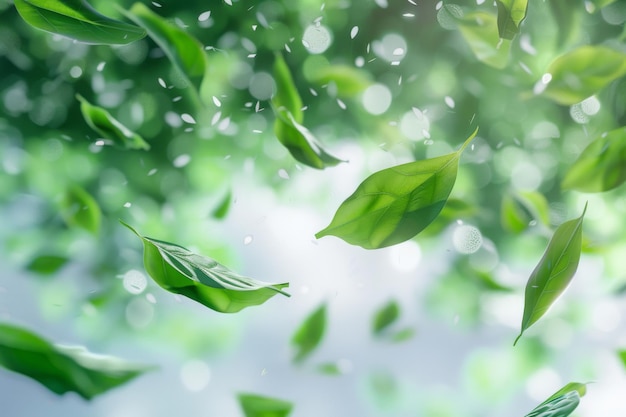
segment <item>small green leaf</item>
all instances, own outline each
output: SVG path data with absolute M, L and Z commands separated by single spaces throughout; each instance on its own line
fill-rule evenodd
M 100 107 L 93 105 L 80 95 L 76 95 L 81 104 L 81 111 L 87 124 L 104 138 L 110 140 L 114 143 L 129 149 L 142 149 L 146 150 L 150 149 L 149 144 L 140 136 L 126 127 L 116 119 L 106 110 Z
M 571 189 L 583 192 L 604 192 L 615 188 L 626 182 L 626 126 L 603 134 L 597 138 L 583 150 L 579 157 L 568 170 L 562 183 L 562 189 Z
M 501 39 L 498 32 L 497 17 L 487 12 L 477 11 L 465 15 L 463 19 L 459 21 L 459 29 L 463 37 L 478 60 L 494 68 L 501 69 L 508 64 L 511 41 L 507 39 Z
M 151 369 L 150 367 L 134 365 L 114 357 L 93 354 L 80 347 L 73 347 L 54 345 L 29 331 L 9 324 L 0 324 L 0 366 L 34 379 L 53 392 L 60 395 L 72 391 L 77 393 L 82 397 L 88 400 L 111 389 L 127 382 Z
M 127 44 L 143 38 L 147 33 L 140 27 L 109 18 L 99 13 L 89 4 L 84 0 L 14 0 L 16 8 L 21 17 L 30 25 L 38 29 L 70 38 L 80 42 L 92 44 Z
M 366 72 L 350 66 L 344 65 L 331 65 L 320 68 L 316 73 L 310 81 L 320 85 L 335 84 L 337 95 L 341 97 L 353 97 L 366 89 L 372 82 Z
M 303 114 L 302 110 L 303 104 L 294 82 L 290 70 L 281 54 L 277 53 L 274 60 L 273 73 L 276 84 L 276 92 L 272 99 L 272 103 L 274 107 L 279 108 L 283 107 L 286 111 L 292 115 L 294 120 L 298 123 L 302 123 L 303 119 Z
M 372 331 L 376 336 L 380 335 L 384 331 L 398 319 L 400 311 L 398 303 L 393 300 L 386 304 L 376 312 L 373 318 L 372 325 Z
M 526 285 L 524 310 L 520 333 L 513 344 L 515 345 L 523 333 L 527 329 L 544 315 L 549 308 L 569 284 L 576 271 L 580 257 L 582 245 L 582 225 L 587 206 L 586 204 L 582 214 L 578 219 L 570 220 L 560 225 L 556 230 L 542 258 L 532 273 Z
M 596 93 L 613 81 L 626 74 L 626 54 L 605 46 L 594 46 L 586 45 L 578 48 L 555 59 L 550 65 L 547 71 L 551 78 L 543 93 L 547 97 L 563 105 L 572 105 L 578 103 Z
M 478 132 L 477 128 L 458 151 L 444 156 L 409 163 L 385 169 L 373 174 L 362 182 L 353 194 L 342 203 L 330 224 L 324 229 L 316 234 L 317 239 L 329 235 L 337 236 L 351 244 L 360 246 L 366 249 L 376 249 L 400 243 L 412 238 L 429 225 L 438 215 L 446 203 L 455 182 L 461 154 Z
M 391 335 L 390 339 L 392 342 L 399 343 L 404 342 L 413 338 L 416 334 L 415 329 L 411 328 L 405 328 L 396 332 Z
M 344 373 L 341 368 L 339 363 L 335 362 L 326 362 L 328 363 L 323 363 L 317 366 L 317 369 L 320 373 L 331 376 L 336 376 L 341 375 Z
M 61 214 L 67 225 L 71 227 L 78 226 L 94 234 L 99 232 L 101 220 L 101 211 L 95 199 L 81 187 L 77 186 L 71 186 L 61 200 Z
M 519 32 L 521 23 L 526 17 L 528 5 L 528 0 L 497 0 L 498 18 L 497 17 L 498 30 L 500 38 L 512 40 Z
M 31 260 L 31 261 L 26 267 L 27 270 L 43 275 L 51 275 L 55 273 L 63 267 L 69 260 L 68 258 L 62 256 L 54 255 L 40 255 Z
M 569 383 L 555 393 L 525 416 L 526 417 L 568 417 L 577 407 L 581 398 L 586 393 L 586 385 L 579 383 Z
M 240 393 L 238 396 L 239 403 L 244 413 L 245 417 L 287 417 L 291 412 L 293 407 L 292 403 L 284 400 L 247 393 Z
M 240 275 L 232 271 L 210 258 L 192 253 L 185 248 L 178 245 L 142 236 L 134 228 L 123 222 L 119 221 L 125 226 L 135 233 L 142 241 L 144 246 L 144 265 L 148 273 L 162 288 L 173 293 L 185 296 L 216 311 L 226 313 L 234 313 L 251 306 L 260 305 L 278 293 L 290 296 L 281 289 L 288 287 L 289 283 L 273 284 L 261 282 Z
M 230 189 L 224 196 L 219 204 L 215 208 L 212 213 L 212 217 L 216 219 L 223 219 L 227 215 L 231 205 L 232 198 L 232 194 Z
M 323 304 L 307 317 L 294 334 L 291 341 L 296 350 L 293 360 L 296 363 L 301 363 L 315 350 L 321 341 L 324 335 L 326 326 L 326 304 Z
M 519 233 L 527 229 L 532 221 L 537 221 L 547 226 L 549 225 L 549 205 L 544 195 L 538 192 L 534 191 L 520 191 L 507 194 L 503 197 L 501 209 L 501 222 L 504 228 L 515 233 Z

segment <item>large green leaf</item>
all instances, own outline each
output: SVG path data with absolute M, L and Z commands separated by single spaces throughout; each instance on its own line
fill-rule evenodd
M 142 38 L 146 35 L 146 31 L 139 27 L 106 17 L 98 12 L 84 0 L 14 0 L 17 11 L 28 24 L 38 29 L 70 38 L 80 42 L 92 44 L 127 44 Z
M 376 311 L 372 321 L 372 330 L 375 335 L 379 335 L 395 322 L 398 319 L 400 311 L 398 303 L 393 299 L 386 304 L 378 310 Z
M 238 312 L 244 308 L 261 304 L 278 293 L 288 296 L 282 289 L 288 287 L 289 283 L 271 284 L 254 280 L 240 275 L 232 271 L 210 258 L 192 253 L 185 248 L 178 245 L 142 236 L 133 228 L 125 223 L 121 222 L 142 240 L 144 247 L 144 266 L 151 277 L 163 288 L 170 292 L 183 295 L 216 311 L 226 313 Z
M 54 345 L 35 334 L 29 331 L 10 324 L 0 324 L 0 365 L 10 370 L 27 376 L 37 381 L 56 394 L 64 394 L 70 391 L 76 392 L 85 399 L 90 399 L 109 390 L 125 383 L 150 369 L 150 367 L 134 365 L 114 357 L 94 354 L 81 347 L 73 347 Z
M 562 183 L 562 189 L 571 189 L 584 192 L 601 192 L 610 190 L 617 187 L 626 181 L 626 126 L 601 135 L 585 148 L 579 157 L 568 170 Z
M 376 249 L 400 243 L 412 238 L 429 225 L 438 215 L 444 206 L 455 183 L 461 154 L 478 132 L 477 128 L 457 152 L 438 157 L 409 163 L 385 169 L 373 174 L 362 182 L 353 194 L 342 203 L 331 222 L 327 227 L 316 234 L 317 239 L 329 235 L 337 236 L 351 244 L 360 246 L 366 249 Z
M 550 65 L 547 72 L 552 76 L 543 93 L 546 96 L 562 105 L 570 105 L 578 103 L 596 93 L 610 83 L 626 74 L 626 54 L 605 46 L 594 46 L 586 45 L 578 48 L 555 59 Z
M 498 25 L 496 16 L 487 12 L 477 11 L 465 15 L 462 19 L 458 21 L 458 27 L 463 37 L 478 60 L 492 67 L 500 69 L 505 67 L 508 63 L 511 41 L 507 39 L 501 39 L 498 30 Z
M 520 333 L 515 340 L 515 345 L 523 333 L 523 332 L 543 316 L 554 302 L 569 284 L 575 273 L 579 262 L 582 245 L 582 225 L 587 206 L 586 204 L 582 214 L 579 218 L 565 222 L 557 228 L 542 258 L 532 273 L 526 285 L 524 310 Z
M 86 99 L 79 95 L 77 97 L 81 104 L 81 111 L 86 122 L 90 127 L 101 135 L 105 139 L 111 140 L 115 144 L 122 146 L 128 149 L 142 149 L 146 150 L 151 149 L 149 145 L 142 137 L 125 126 L 110 114 L 107 110 L 89 103 Z
M 585 395 L 586 391 L 586 385 L 581 383 L 577 383 L 569 383 L 551 396 L 526 415 L 525 417 L 568 417 L 577 407 L 581 397 Z
M 240 393 L 238 396 L 239 403 L 244 413 L 245 417 L 287 417 L 291 412 L 293 407 L 292 403 L 284 400 L 252 394 L 244 393 Z
M 61 201 L 61 215 L 68 226 L 73 227 L 75 226 L 80 227 L 94 234 L 99 232 L 102 217 L 100 207 L 94 198 L 81 187 L 76 185 L 69 188 L 64 195 Z
M 326 304 L 324 303 L 308 316 L 298 328 L 294 334 L 291 341 L 296 350 L 293 360 L 294 362 L 299 363 L 305 360 L 317 347 L 321 341 L 324 335 L 326 327 Z
M 521 23 L 526 17 L 528 5 L 528 0 L 496 0 L 498 11 L 498 19 L 497 17 L 498 30 L 500 38 L 512 40 L 519 32 Z

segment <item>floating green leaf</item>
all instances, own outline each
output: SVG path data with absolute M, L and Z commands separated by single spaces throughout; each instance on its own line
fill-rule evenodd
M 521 23 L 526 17 L 528 5 L 528 0 L 496 0 L 498 12 L 497 24 L 500 38 L 512 40 L 519 32 Z
M 252 394 L 244 393 L 239 393 L 238 398 L 239 402 L 244 413 L 245 417 L 287 417 L 291 412 L 293 407 L 292 403 L 284 400 Z
M 626 367 L 626 350 L 619 350 L 617 353 L 623 365 Z M 619 294 L 623 294 L 626 289 L 626 287 L 621 287 L 619 293 Z
M 73 227 L 75 226 L 80 227 L 96 235 L 100 229 L 101 217 L 101 211 L 95 199 L 81 187 L 77 186 L 72 186 L 66 192 L 61 201 L 61 215 L 68 226 Z
M 586 204 L 582 214 L 578 219 L 570 220 L 560 225 L 556 230 L 542 258 L 532 273 L 526 285 L 524 310 L 520 333 L 515 340 L 515 345 L 525 330 L 542 317 L 553 303 L 566 288 L 575 274 L 580 257 L 582 244 L 582 225 L 587 206 Z
M 147 33 L 142 28 L 107 17 L 98 12 L 84 0 L 13 0 L 16 8 L 21 17 L 30 25 L 38 29 L 70 38 L 80 42 L 92 44 L 127 44 L 143 38 Z
M 293 360 L 294 362 L 299 363 L 303 361 L 315 350 L 321 341 L 324 335 L 326 326 L 326 304 L 323 304 L 307 317 L 294 334 L 291 341 L 296 350 Z
M 351 244 L 361 246 L 366 249 L 376 249 L 400 243 L 412 238 L 429 225 L 438 215 L 444 206 L 455 183 L 460 157 L 462 153 L 478 132 L 477 128 L 458 151 L 444 156 L 409 163 L 385 169 L 373 174 L 362 182 L 353 194 L 342 203 L 330 224 L 324 229 L 316 234 L 317 239 L 329 235 L 337 236 Z
M 142 236 L 133 228 L 122 221 L 121 223 L 135 233 L 142 240 L 144 247 L 144 264 L 147 272 L 161 287 L 170 292 L 183 295 L 216 311 L 226 313 L 235 313 L 247 307 L 261 304 L 278 293 L 288 296 L 282 289 L 288 287 L 289 283 L 271 284 L 258 281 L 240 275 L 232 271 L 210 258 L 192 253 L 185 248 L 178 245 Z
M 80 95 L 76 95 L 81 104 L 81 111 L 86 122 L 90 127 L 101 135 L 105 139 L 111 140 L 114 143 L 129 149 L 142 149 L 146 150 L 150 149 L 149 144 L 140 136 L 126 127 L 116 119 L 106 110 L 100 107 L 93 105 Z
M 568 417 L 577 407 L 581 397 L 585 395 L 586 391 L 586 385 L 579 383 L 569 383 L 555 393 L 524 417 Z
M 219 204 L 215 208 L 212 213 L 212 217 L 216 219 L 223 219 L 227 214 L 230 208 L 232 199 L 232 195 L 230 189 L 224 196 Z
M 502 201 L 501 212 L 501 223 L 506 230 L 519 233 L 527 229 L 532 221 L 536 221 L 547 226 L 549 225 L 549 207 L 546 198 L 541 193 L 534 191 L 520 191 L 513 193 L 505 194 Z
M 150 369 L 149 367 L 134 365 L 114 357 L 93 354 L 80 347 L 73 347 L 54 345 L 35 334 L 27 330 L 8 324 L 0 324 L 0 365 L 10 370 L 27 376 L 37 381 L 53 392 L 60 395 L 72 391 L 89 400 L 96 396 L 125 383 Z
M 379 335 L 384 331 L 398 319 L 400 312 L 399 305 L 395 300 L 391 300 L 377 311 L 374 316 L 372 323 L 372 330 L 375 335 Z
M 605 46 L 594 46 L 586 45 L 578 48 L 555 59 L 550 65 L 547 72 L 552 76 L 543 93 L 547 97 L 563 105 L 572 105 L 578 103 L 596 93 L 610 83 L 626 74 L 626 54 Z
M 390 338 L 391 341 L 397 343 L 404 342 L 413 338 L 416 334 L 415 329 L 411 328 L 405 328 L 400 330 L 399 330 L 392 334 Z
M 345 373 L 345 371 L 339 362 L 326 362 L 328 363 L 323 363 L 317 366 L 317 370 L 324 375 L 335 376 L 341 375 Z
M 498 30 L 497 20 L 496 16 L 486 12 L 478 11 L 466 14 L 463 19 L 459 21 L 459 29 L 463 37 L 478 60 L 492 67 L 500 69 L 504 68 L 508 63 L 511 41 L 507 39 L 501 39 Z
M 568 170 L 562 183 L 562 189 L 571 189 L 583 192 L 601 192 L 613 189 L 626 182 L 626 126 L 609 132 L 602 135 L 585 148 L 579 157 Z
M 276 53 L 273 68 L 274 77 L 276 84 L 276 92 L 272 99 L 272 104 L 277 108 L 283 107 L 286 111 L 292 115 L 294 120 L 298 123 L 302 123 L 303 119 L 303 114 L 302 110 L 303 104 L 294 82 L 292 75 L 284 59 L 281 54 Z
M 372 83 L 366 72 L 350 66 L 344 65 L 330 65 L 321 68 L 316 72 L 314 77 L 310 81 L 320 85 L 333 84 L 336 88 L 337 95 L 341 97 L 353 97 L 366 89 Z
M 31 261 L 26 267 L 27 270 L 43 275 L 51 275 L 55 273 L 59 270 L 68 262 L 68 258 L 66 257 L 55 255 L 40 255 L 31 260 Z

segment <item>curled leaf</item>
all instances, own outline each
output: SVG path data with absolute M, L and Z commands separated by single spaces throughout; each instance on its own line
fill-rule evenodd
M 524 417 L 568 417 L 577 407 L 581 397 L 585 395 L 586 391 L 586 385 L 581 383 L 569 383 L 551 396 Z

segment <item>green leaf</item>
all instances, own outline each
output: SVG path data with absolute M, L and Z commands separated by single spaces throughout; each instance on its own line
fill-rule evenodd
M 324 335 L 326 326 L 326 304 L 324 303 L 308 316 L 296 331 L 293 336 L 291 342 L 296 351 L 293 360 L 296 363 L 301 363 L 315 350 L 321 341 Z
M 498 30 L 500 38 L 512 40 L 520 32 L 520 25 L 525 18 L 527 13 L 528 4 L 528 0 L 497 0 L 498 18 L 497 17 Z
M 379 335 L 384 331 L 398 319 L 400 311 L 398 303 L 393 300 L 386 304 L 376 312 L 373 318 L 372 325 L 372 330 L 375 335 Z
M 581 397 L 585 395 L 587 385 L 579 383 L 569 383 L 551 396 L 524 417 L 568 417 L 577 407 Z
M 51 275 L 55 273 L 63 267 L 63 266 L 70 260 L 66 257 L 55 255 L 40 255 L 31 260 L 31 261 L 26 267 L 27 270 L 43 275 Z
M 604 7 L 615 2 L 617 0 L 590 0 L 590 1 L 595 7 L 599 9 Z
M 534 191 L 520 191 L 507 194 L 503 197 L 501 209 L 501 223 L 506 230 L 516 233 L 519 233 L 527 229 L 532 221 L 537 221 L 547 226 L 549 225 L 549 205 L 544 195 L 538 192 Z
M 37 381 L 53 392 L 60 395 L 72 391 L 89 400 L 96 396 L 125 383 L 150 369 L 150 367 L 134 365 L 114 357 L 93 354 L 80 347 L 71 347 L 54 345 L 35 334 L 27 330 L 8 324 L 0 324 L 0 365 L 10 370 L 27 376 Z
M 353 97 L 366 89 L 372 83 L 366 72 L 350 66 L 344 65 L 330 65 L 321 68 L 316 72 L 314 76 L 310 81 L 320 85 L 333 84 L 336 86 L 337 95 L 341 97 Z
M 601 135 L 588 145 L 568 170 L 562 183 L 562 188 L 592 193 L 608 191 L 617 187 L 626 181 L 626 126 Z
M 99 232 L 101 221 L 101 211 L 95 199 L 81 187 L 77 186 L 72 186 L 66 192 L 61 201 L 61 215 L 68 226 L 73 227 L 77 226 L 95 234 Z
M 464 15 L 463 9 L 459 5 L 455 4 L 445 4 L 437 11 L 437 18 L 438 22 L 443 29 L 449 30 L 453 30 L 457 28 L 460 21 Z
M 232 199 L 232 194 L 230 189 L 224 196 L 219 204 L 215 208 L 212 213 L 212 217 L 216 219 L 223 219 L 227 215 L 231 205 Z
M 93 105 L 80 95 L 75 96 L 80 102 L 81 111 L 87 124 L 104 138 L 110 140 L 114 143 L 129 149 L 142 149 L 146 150 L 150 149 L 149 144 L 140 136 L 126 127 L 116 119 L 106 110 L 100 107 Z
M 292 115 L 294 120 L 298 123 L 302 123 L 303 119 L 303 114 L 302 110 L 303 104 L 294 82 L 292 75 L 284 59 L 281 54 L 276 53 L 273 68 L 273 73 L 276 84 L 276 92 L 272 99 L 272 103 L 274 107 L 279 108 L 283 107 L 286 111 Z
M 562 105 L 572 105 L 578 103 L 596 93 L 613 81 L 626 74 L 626 54 L 604 46 L 591 46 L 587 45 L 578 48 L 555 59 L 550 65 L 547 72 L 552 76 L 543 93 L 547 97 Z
M 30 25 L 38 29 L 70 38 L 80 42 L 92 44 L 127 44 L 143 38 L 147 33 L 141 28 L 107 17 L 99 13 L 89 4 L 84 0 L 14 0 L 16 8 L 21 17 Z
M 617 353 L 623 365 L 626 367 L 626 350 L 619 350 Z M 618 293 L 621 294 L 623 294 L 626 289 L 626 287 L 622 287 Z
M 497 17 L 487 12 L 478 11 L 466 14 L 463 19 L 459 21 L 459 29 L 463 37 L 478 60 L 494 68 L 501 69 L 505 67 L 508 63 L 511 41 L 507 39 L 501 39 L 498 30 Z
M 392 342 L 399 343 L 404 342 L 413 338 L 416 334 L 415 329 L 411 328 L 404 328 L 392 334 L 390 339 Z
M 556 230 L 542 258 L 532 273 L 526 285 L 524 310 L 520 333 L 513 344 L 515 345 L 523 333 L 527 329 L 544 315 L 549 308 L 569 284 L 576 271 L 580 257 L 582 244 L 582 225 L 587 206 L 586 204 L 582 214 L 578 219 L 570 220 L 560 225 Z
M 291 412 L 293 407 L 292 403 L 284 400 L 247 393 L 239 393 L 238 398 L 239 402 L 243 410 L 245 417 L 287 417 Z
M 317 239 L 329 235 L 334 235 L 353 245 L 358 245 L 366 249 L 376 249 L 400 243 L 412 238 L 429 225 L 438 215 L 444 206 L 455 183 L 461 154 L 478 132 L 477 128 L 458 151 L 444 156 L 409 163 L 389 168 L 376 172 L 362 182 L 353 194 L 342 203 L 330 224 L 324 229 L 316 234 Z
M 289 283 L 271 284 L 254 280 L 240 275 L 232 271 L 210 258 L 192 253 L 182 246 L 142 236 L 134 228 L 123 222 L 119 221 L 125 226 L 135 233 L 142 241 L 144 246 L 144 265 L 149 275 L 164 289 L 176 294 L 180 294 L 200 303 L 216 311 L 226 313 L 234 313 L 251 306 L 260 305 L 278 293 L 288 296 L 282 289 L 288 287 Z
M 327 363 L 323 363 L 317 366 L 317 369 L 320 373 L 331 376 L 336 376 L 341 375 L 344 373 L 341 368 L 338 362 L 327 362 Z

